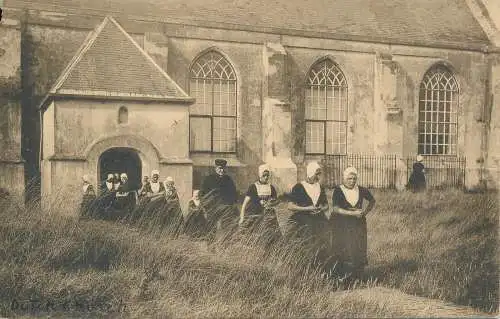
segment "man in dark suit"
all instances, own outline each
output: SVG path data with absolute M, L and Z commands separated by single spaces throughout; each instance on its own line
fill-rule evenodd
M 238 213 L 236 205 L 237 201 L 237 192 L 235 184 L 230 176 L 226 174 L 227 161 L 223 159 L 215 159 L 215 171 L 204 179 L 199 194 L 203 204 L 207 209 L 207 218 L 209 230 L 209 241 L 213 241 L 218 233 L 224 232 L 228 233 L 233 223 L 238 217 Z

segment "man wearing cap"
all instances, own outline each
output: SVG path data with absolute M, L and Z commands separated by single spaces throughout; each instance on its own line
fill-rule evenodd
M 234 183 L 231 177 L 226 174 L 226 169 L 227 161 L 222 159 L 215 159 L 215 173 L 208 175 L 204 180 L 200 192 L 200 196 L 203 197 L 210 193 L 217 197 L 219 204 L 228 205 L 234 205 L 237 200 L 237 191 Z
M 207 204 L 208 218 L 209 227 L 212 233 L 217 229 L 225 228 L 227 229 L 232 220 L 237 218 L 238 214 L 235 205 L 237 201 L 237 192 L 236 187 L 231 177 L 226 174 L 226 169 L 227 161 L 223 159 L 215 159 L 215 172 L 206 177 L 203 182 L 199 194 L 200 198 Z

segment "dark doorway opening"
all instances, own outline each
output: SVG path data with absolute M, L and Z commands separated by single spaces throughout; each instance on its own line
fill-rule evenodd
M 140 187 L 142 171 L 142 164 L 137 151 L 129 148 L 111 148 L 101 154 L 99 158 L 99 170 L 98 174 L 101 182 L 106 180 L 107 174 L 124 173 L 128 174 L 128 181 L 133 189 L 139 189 Z

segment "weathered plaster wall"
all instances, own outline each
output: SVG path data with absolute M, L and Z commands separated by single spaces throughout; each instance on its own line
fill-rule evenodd
M 84 157 L 89 148 L 98 140 L 109 136 L 120 135 L 134 135 L 143 137 L 150 141 L 158 150 L 162 157 L 189 158 L 188 141 L 188 106 L 179 104 L 164 104 L 152 103 L 144 104 L 128 102 L 101 101 L 101 102 L 78 100 L 55 101 L 55 156 Z M 128 110 L 128 124 L 118 124 L 118 111 L 121 106 L 125 106 Z
M 43 135 L 42 140 L 43 138 L 42 149 L 42 157 L 45 158 L 51 157 L 55 155 L 55 133 L 56 135 L 55 128 L 55 105 L 52 101 L 43 114 L 43 129 L 42 131 Z
M 0 188 L 5 188 L 13 195 L 22 197 L 24 192 L 24 167 L 21 149 L 21 120 L 22 116 L 21 99 L 21 35 L 20 26 L 14 22 L 12 23 L 0 24 L 0 32 L 2 35 L 0 38 L 0 145 L 0 184 Z

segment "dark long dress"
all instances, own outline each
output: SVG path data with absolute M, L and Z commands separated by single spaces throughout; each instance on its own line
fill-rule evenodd
M 267 187 L 262 185 L 258 181 L 250 185 L 246 194 L 250 199 L 247 205 L 243 222 L 240 227 L 241 233 L 249 235 L 258 235 L 258 242 L 263 244 L 266 247 L 268 247 L 277 241 L 281 236 L 281 234 L 275 210 L 273 207 L 266 208 L 262 206 L 261 201 L 271 203 L 277 200 L 277 193 L 275 188 L 272 184 Z
M 118 188 L 116 192 L 116 198 L 113 205 L 112 210 L 112 219 L 120 220 L 129 216 L 135 208 L 137 196 L 137 192 L 130 187 L 130 184 L 126 183 L 127 184 L 121 184 Z
M 158 221 L 168 233 L 174 237 L 178 236 L 182 226 L 183 218 L 180 202 L 177 191 L 174 187 L 166 187 L 165 190 L 165 205 L 163 211 L 159 212 Z
M 331 221 L 333 229 L 333 237 L 332 244 L 338 261 L 342 264 L 349 264 L 356 269 L 364 266 L 368 264 L 367 255 L 367 226 L 365 217 L 360 218 L 353 216 L 349 216 L 338 214 L 332 214 Z M 358 186 L 359 192 L 359 198 L 357 203 L 353 207 L 347 200 L 340 186 L 334 188 L 332 199 L 332 205 L 347 210 L 362 209 L 364 200 L 372 201 L 374 198 L 368 189 Z
M 109 212 L 113 205 L 116 198 L 116 191 L 112 182 L 111 184 L 111 188 L 108 188 L 106 181 L 103 181 L 100 186 L 99 196 L 97 200 L 97 208 L 98 212 L 96 217 L 107 218 L 109 217 L 110 212 Z
M 95 213 L 96 203 L 96 195 L 94 189 L 92 185 L 88 185 L 86 189 L 83 194 L 82 199 L 80 206 L 80 216 L 83 217 L 93 217 L 94 213 Z
M 207 222 L 204 209 L 201 205 L 201 203 L 196 204 L 192 198 L 188 204 L 188 212 L 186 216 L 183 230 L 185 234 L 193 238 L 200 238 L 207 234 L 206 233 Z
M 413 164 L 413 170 L 410 176 L 407 186 L 408 189 L 414 192 L 420 192 L 425 190 L 426 188 L 426 180 L 424 172 L 424 168 L 425 168 L 423 164 L 419 162 L 417 162 Z
M 313 214 L 306 212 L 295 212 L 290 216 L 291 227 L 286 237 L 292 245 L 294 249 L 299 249 L 300 254 L 306 257 L 309 262 L 312 257 L 312 265 L 319 266 L 326 264 L 328 257 L 328 220 L 323 213 Z M 296 205 L 302 207 L 313 206 L 313 201 L 305 189 L 302 183 L 298 183 L 293 187 L 289 197 L 290 201 Z M 321 186 L 320 195 L 315 206 L 318 207 L 328 204 L 325 189 Z
M 162 196 L 159 195 L 159 197 L 153 198 L 149 198 L 146 196 L 142 197 L 139 203 L 138 207 L 135 211 L 133 220 L 137 220 L 142 218 L 149 219 L 154 218 L 158 214 L 162 214 L 165 208 L 166 204 L 166 200 L 164 195 Z M 165 190 L 164 184 L 160 182 L 159 183 L 158 191 L 155 192 L 152 187 L 152 182 L 147 182 L 143 188 L 143 192 L 147 194 L 158 194 L 164 192 Z

